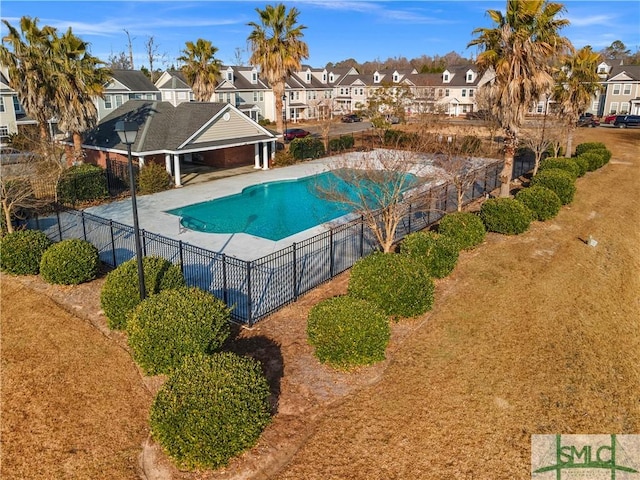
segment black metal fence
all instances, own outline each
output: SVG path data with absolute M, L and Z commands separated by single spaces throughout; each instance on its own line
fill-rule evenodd
M 153 233 L 140 230 L 144 256 L 160 256 L 180 266 L 188 285 L 209 291 L 232 308 L 232 316 L 235 321 L 252 325 L 259 320 L 351 267 L 356 261 L 376 249 L 378 243 L 361 218 L 337 226 L 315 236 L 258 259 L 249 261 L 238 259 Z M 135 257 L 134 231 L 133 227 L 72 209 L 65 209 L 45 217 L 29 218 L 28 227 L 43 231 L 54 241 L 80 237 L 96 246 L 103 262 L 113 268 Z M 457 210 L 457 193 L 454 186 L 447 183 L 430 188 L 422 198 L 427 208 L 409 206 L 396 232 L 396 242 L 410 233 L 431 226 L 446 213 Z M 498 176 L 503 164 L 499 162 L 490 164 L 479 170 L 474 183 L 464 194 L 464 204 L 472 201 L 495 189 L 499 183 Z

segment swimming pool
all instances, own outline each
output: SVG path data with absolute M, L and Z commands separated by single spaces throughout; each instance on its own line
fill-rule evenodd
M 181 217 L 181 224 L 191 230 L 210 233 L 244 233 L 276 241 L 348 214 L 352 211 L 350 206 L 327 198 L 319 192 L 328 190 L 344 192 L 355 195 L 354 187 L 332 172 L 326 172 L 293 180 L 284 180 L 258 184 L 245 188 L 241 193 L 166 211 L 166 213 Z

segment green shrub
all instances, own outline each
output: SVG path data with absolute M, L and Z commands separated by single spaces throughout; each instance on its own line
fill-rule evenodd
M 302 160 L 310 158 L 313 159 L 321 157 L 325 154 L 325 149 L 322 140 L 309 136 L 302 138 L 296 138 L 290 142 L 289 151 L 294 158 L 298 160 Z
M 329 298 L 317 304 L 311 310 L 308 317 L 307 333 L 309 342 L 315 349 L 315 355 L 321 363 L 326 363 L 336 368 L 343 369 L 349 369 L 358 366 L 372 364 L 385 359 L 385 352 L 390 336 L 390 329 L 387 315 L 371 302 L 348 296 Z
M 441 235 L 449 237 L 455 243 L 459 250 L 468 249 L 472 248 L 484 241 L 486 234 L 486 230 L 481 218 L 475 214 L 467 212 L 455 212 L 446 215 L 441 219 L 438 227 L 438 231 Z
M 227 352 L 206 356 L 202 354 L 188 357 L 170 376 L 157 395 L 151 408 L 150 426 L 153 437 L 176 462 L 180 468 L 195 469 L 215 469 L 226 465 L 230 459 L 255 444 L 262 431 L 270 423 L 269 386 L 258 361 Z
M 606 145 L 601 142 L 586 142 L 578 145 L 575 150 L 575 156 L 579 156 L 588 151 L 598 149 L 596 150 L 602 149 L 606 149 Z
M 84 240 L 78 239 L 68 239 L 55 244 L 48 248 L 42 256 L 40 267 L 40 273 L 45 281 L 52 284 L 75 285 L 90 281 L 96 278 L 99 269 L 100 263 L 99 253 L 96 247 Z
M 268 126 L 272 124 L 271 120 L 270 120 L 267 118 L 262 118 L 257 122 L 262 126 Z
M 384 136 L 383 140 L 385 145 L 396 147 L 403 147 L 410 146 L 418 140 L 418 135 L 415 133 L 410 133 L 399 130 L 389 129 L 384 131 Z
M 421 262 L 425 263 L 430 275 L 437 278 L 442 278 L 450 274 L 457 262 L 459 254 L 459 250 L 455 241 L 448 237 L 434 232 L 416 232 L 406 236 L 401 243 L 401 253 L 408 255 Z
M 517 194 L 515 199 L 523 204 L 532 212 L 535 219 L 540 221 L 544 221 L 555 217 L 559 212 L 562 206 L 560 198 L 551 190 L 542 186 L 534 186 L 521 189 Z
M 338 138 L 334 138 L 329 141 L 329 151 L 333 152 L 337 152 L 345 150 L 352 148 L 354 144 L 354 140 L 353 136 L 342 136 Z
M 179 366 L 186 356 L 198 353 L 210 353 L 219 349 L 230 334 L 230 310 L 223 302 L 209 293 L 194 287 L 184 287 L 176 289 L 162 291 L 146 299 L 136 307 L 127 323 L 128 340 L 133 352 L 133 357 L 147 375 L 167 374 Z
M 127 319 L 129 315 L 140 302 L 137 267 L 137 259 L 133 258 L 119 266 L 108 274 L 101 292 L 101 305 L 107 319 L 108 324 L 111 329 L 122 329 L 126 327 Z M 160 257 L 144 257 L 143 262 L 143 267 L 146 296 L 150 296 L 158 293 L 163 290 L 179 288 L 185 286 L 184 278 L 179 267 Z
M 480 215 L 488 231 L 510 235 L 524 233 L 529 227 L 533 216 L 531 211 L 522 203 L 510 198 L 496 198 L 487 200 L 482 204 Z M 562 172 L 568 175 L 568 173 Z
M 580 168 L 574 160 L 574 159 L 558 157 L 559 158 L 551 157 L 544 160 L 540 163 L 539 171 L 555 168 L 569 172 L 576 180 L 580 174 Z
M 580 158 L 586 159 L 589 165 L 589 171 L 594 171 L 600 168 L 610 161 L 611 156 L 611 152 L 606 149 L 593 149 L 581 154 Z
M 17 275 L 35 275 L 39 273 L 41 259 L 44 252 L 53 244 L 43 232 L 36 230 L 24 230 L 10 233 L 3 237 L 0 241 L 0 269 L 5 272 Z
M 530 186 L 542 186 L 550 189 L 555 192 L 560 199 L 563 205 L 569 204 L 572 201 L 576 191 L 575 178 L 569 173 L 563 170 L 557 169 L 549 169 L 537 173 L 531 180 Z
M 138 177 L 138 186 L 140 194 L 152 194 L 170 189 L 172 180 L 170 175 L 162 165 L 156 163 L 150 162 L 140 169 Z
M 370 301 L 379 307 L 388 315 L 395 317 L 410 317 L 419 315 L 431 309 L 434 301 L 434 285 L 425 264 L 405 255 L 387 254 L 376 252 L 357 261 L 352 268 L 348 289 L 348 293 L 357 298 Z
M 482 143 L 481 139 L 474 135 L 465 135 L 460 141 L 460 152 L 464 155 L 477 155 L 481 151 Z
M 101 199 L 108 197 L 107 179 L 103 169 L 97 166 L 89 164 L 81 164 L 69 168 L 63 175 L 58 184 L 58 195 L 60 203 L 73 204 L 80 201 L 91 201 Z
M 579 157 L 574 157 L 571 159 L 575 162 L 579 169 L 579 172 L 578 177 L 581 177 L 585 175 L 589 170 L 589 165 L 590 167 L 588 160 L 586 159 L 582 156 L 577 156 Z
M 297 161 L 293 156 L 288 150 L 281 150 L 276 152 L 275 157 L 273 161 L 273 166 L 287 166 L 295 164 Z

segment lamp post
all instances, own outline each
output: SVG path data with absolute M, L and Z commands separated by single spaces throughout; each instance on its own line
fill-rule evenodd
M 128 165 L 130 181 L 130 188 L 132 203 L 132 207 L 134 226 L 135 245 L 136 253 L 138 276 L 138 281 L 140 300 L 144 300 L 146 295 L 142 258 L 142 251 L 140 243 L 140 238 L 136 198 L 135 187 L 135 181 L 133 172 L 131 146 L 135 141 L 138 130 L 138 126 L 136 122 L 124 121 L 118 121 L 115 126 L 115 130 L 118 134 L 122 143 L 126 144 L 128 156 Z
M 286 98 L 287 100 L 286 94 L 283 94 L 282 98 L 283 106 L 283 119 L 284 125 L 283 138 L 283 142 L 286 143 L 286 138 L 287 122 L 286 124 L 287 119 L 286 104 Z

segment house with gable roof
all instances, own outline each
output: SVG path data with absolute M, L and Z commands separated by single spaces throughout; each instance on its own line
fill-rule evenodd
M 137 99 L 146 100 L 161 100 L 161 94 L 159 90 L 143 72 L 138 70 L 122 70 L 114 69 L 110 79 L 105 86 L 103 98 L 97 97 L 94 101 L 96 105 L 98 114 L 98 122 L 128 101 Z
M 257 68 L 252 66 L 222 66 L 221 71 L 221 79 L 214 91 L 214 100 L 220 103 L 229 103 L 233 105 L 256 122 L 265 118 L 274 118 L 274 104 L 272 91 L 265 79 L 260 78 Z
M 475 94 L 479 88 L 490 81 L 494 77 L 493 72 L 488 71 L 481 75 L 478 69 L 475 65 L 461 65 L 459 66 L 449 66 L 441 75 L 441 81 L 435 93 L 437 98 L 436 105 L 437 109 L 450 116 L 458 116 L 475 111 L 476 107 Z
M 162 101 L 167 101 L 176 106 L 180 103 L 194 101 L 195 97 L 193 92 L 182 72 L 178 70 L 167 70 L 161 75 L 155 83 L 156 88 L 160 91 Z
M 109 114 L 83 136 L 83 147 L 85 154 L 85 161 L 109 169 L 120 171 L 120 167 L 128 161 L 126 145 L 122 144 L 115 130 L 116 123 L 122 120 L 138 123 L 138 134 L 130 150 L 140 167 L 150 162 L 162 164 L 173 177 L 176 186 L 180 186 L 181 167 L 194 163 L 219 168 L 225 168 L 253 164 L 255 168 L 268 169 L 276 150 L 276 135 L 258 124 L 230 103 L 181 102 L 176 107 L 169 102 L 151 100 L 130 100 Z
M 610 67 L 607 78 L 603 83 L 603 91 L 604 99 L 602 102 L 601 109 L 598 113 L 599 115 L 622 114 L 627 114 L 640 115 L 640 65 L 616 65 Z

